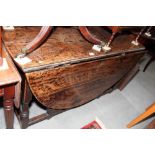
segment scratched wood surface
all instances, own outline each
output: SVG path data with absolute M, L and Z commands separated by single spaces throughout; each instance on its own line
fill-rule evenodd
M 57 27 L 43 45 L 36 50 L 31 54 L 27 56 L 33 61 L 24 65 L 18 64 L 25 74 L 31 90 L 33 94 L 37 99 L 40 103 L 46 107 L 56 109 L 66 109 L 76 107 L 86 103 L 103 94 L 106 90 L 110 88 L 114 85 L 129 72 L 144 54 L 144 49 L 143 45 L 135 46 L 130 43 L 136 37 L 130 34 L 126 34 L 118 35 L 115 40 L 112 44 L 112 51 L 108 53 L 101 52 L 97 52 L 92 49 L 92 44 L 85 40 L 81 35 L 77 27 Z M 3 38 L 5 45 L 7 50 L 13 58 L 19 53 L 22 48 L 36 36 L 40 29 L 40 27 L 17 27 L 13 33 L 5 32 Z M 89 27 L 89 30 L 95 35 L 106 42 L 109 38 L 112 32 L 104 31 L 103 27 Z M 89 55 L 90 52 L 94 53 L 94 55 Z
M 78 61 L 82 61 L 89 60 L 100 57 L 106 57 L 110 56 L 124 52 L 133 52 L 133 51 L 142 49 L 144 47 L 141 45 L 137 46 L 131 45 L 131 41 L 136 37 L 130 34 L 126 34 L 118 35 L 115 39 L 111 46 L 112 46 L 112 51 L 106 54 L 103 52 L 97 52 L 91 49 L 93 45 L 85 40 L 80 33 L 78 29 L 78 27 L 57 27 L 52 33 L 45 43 L 39 48 L 32 53 L 27 56 L 29 58 L 33 61 L 24 65 L 18 64 L 24 72 L 27 72 L 33 70 L 33 71 L 42 68 L 46 67 L 50 65 L 58 65 L 68 63 L 68 61 L 74 63 Z M 15 30 L 11 32 L 6 30 L 3 34 L 3 39 L 6 47 L 9 52 L 14 59 L 18 53 L 20 53 L 22 48 L 28 43 L 33 40 L 34 37 L 36 36 L 40 29 L 40 27 L 15 27 Z M 106 42 L 109 38 L 111 36 L 111 32 L 105 31 L 103 27 L 89 27 L 89 30 L 96 36 L 100 39 Z M 90 55 L 90 51 L 94 53 L 94 55 Z
M 102 94 L 106 90 L 112 86 L 122 78 L 137 62 L 144 53 L 139 53 L 130 54 L 123 57 L 119 56 L 112 58 L 99 60 L 67 66 L 59 67 L 55 69 L 46 69 L 42 71 L 31 72 L 26 74 L 31 89 L 33 93 L 40 103 L 47 107 L 55 109 L 61 109 L 72 108 L 84 104 Z

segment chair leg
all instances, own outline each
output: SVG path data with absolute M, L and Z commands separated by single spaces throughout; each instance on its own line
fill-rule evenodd
M 155 104 L 154 104 L 148 108 L 147 109 L 146 111 L 132 121 L 126 126 L 129 128 L 130 128 L 143 120 L 154 113 L 155 113 Z
M 146 111 L 150 109 L 155 106 L 155 101 L 154 103 L 150 105 L 150 106 L 146 108 Z

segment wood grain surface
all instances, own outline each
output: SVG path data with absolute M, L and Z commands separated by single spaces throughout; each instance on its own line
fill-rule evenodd
M 99 52 L 92 50 L 93 44 L 89 43 L 85 38 L 83 38 L 78 28 L 76 27 L 57 27 L 49 37 L 45 43 L 36 50 L 31 53 L 27 57 L 31 59 L 32 61 L 24 65 L 18 64 L 22 71 L 24 72 L 31 90 L 33 94 L 37 99 L 40 103 L 46 107 L 56 109 L 67 109 L 79 106 L 86 103 L 103 94 L 107 90 L 112 87 L 126 75 L 137 63 L 144 53 L 145 48 L 141 44 L 138 46 L 131 45 L 131 41 L 136 37 L 130 34 L 125 34 L 117 36 L 111 45 L 112 49 L 109 53 Z M 13 58 L 17 55 L 24 46 L 38 34 L 40 27 L 17 27 L 13 33 L 12 31 L 12 35 L 8 32 L 4 33 L 3 39 L 7 50 Z M 107 41 L 111 35 L 111 32 L 106 31 L 101 27 L 87 27 L 91 33 L 96 36 L 102 40 Z
M 84 39 L 79 31 L 79 29 L 75 27 L 57 27 L 44 44 L 36 50 L 27 56 L 29 58 L 33 61 L 24 65 L 18 64 L 21 69 L 25 72 L 31 72 L 31 71 L 43 69 L 47 67 L 52 66 L 62 65 L 68 63 L 74 63 L 83 61 L 87 61 L 95 59 L 117 55 L 121 54 L 123 52 L 133 52 L 137 50 L 144 50 L 144 49 L 143 45 L 135 46 L 130 42 L 136 37 L 134 35 L 128 34 L 119 35 L 119 36 L 115 38 L 111 45 L 112 49 L 109 53 L 99 52 L 92 50 L 92 48 L 93 44 L 90 43 Z M 5 31 L 3 34 L 3 39 L 6 47 L 9 52 L 14 59 L 18 53 L 19 54 L 20 53 L 22 48 L 26 46 L 26 44 L 33 40 L 40 30 L 40 27 L 15 27 L 15 30 L 13 32 Z M 110 36 L 111 36 L 111 32 L 106 31 L 101 27 L 87 27 L 92 34 L 101 40 L 107 42 Z M 90 55 L 90 53 L 94 53 L 94 55 Z
M 30 73 L 26 73 L 27 80 L 34 95 L 38 100 L 41 103 L 45 106 L 49 108 L 57 109 L 61 109 L 72 108 L 86 103 L 104 93 L 104 91 L 110 88 L 124 76 L 137 62 L 144 53 L 133 53 L 135 54 L 130 54 L 123 57 L 119 56 L 113 58 L 105 59 L 98 60 L 89 62 L 66 66 L 60 67 L 53 69 L 47 69 L 42 71 L 38 71 Z

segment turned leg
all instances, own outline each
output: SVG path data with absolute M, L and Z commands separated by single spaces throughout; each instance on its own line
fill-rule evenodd
M 146 111 L 132 121 L 126 126 L 129 128 L 135 125 L 145 119 L 149 116 L 153 114 L 154 112 L 155 114 L 155 104 L 153 104 L 153 105 L 146 109 Z
M 13 106 L 14 106 L 13 100 L 6 100 L 3 102 L 4 110 L 6 124 L 6 128 L 8 129 L 12 129 L 13 128 L 14 116 L 14 110 Z
M 110 46 L 116 34 L 116 32 L 113 32 L 107 44 L 108 48 Z
M 20 114 L 21 128 L 24 129 L 28 127 L 29 125 L 28 126 L 29 120 L 29 104 L 24 102 L 23 102 L 21 106 L 20 113 Z
M 20 114 L 21 128 L 24 129 L 28 127 L 29 125 L 29 104 L 32 98 L 32 95 L 28 85 L 26 81 L 24 85 L 24 90 L 23 99 L 20 109 Z
M 3 103 L 4 109 L 5 118 L 6 126 L 7 129 L 11 129 L 13 128 L 14 118 L 14 104 L 13 100 L 15 96 L 15 87 L 13 86 L 7 86 L 9 87 L 5 87 L 4 90 L 4 99 Z

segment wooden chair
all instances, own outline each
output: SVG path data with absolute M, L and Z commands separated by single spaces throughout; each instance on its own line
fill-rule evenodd
M 146 111 L 130 122 L 127 126 L 129 128 L 130 128 L 135 125 L 144 120 L 150 116 L 155 113 L 155 101 L 153 104 L 146 109 Z
M 103 28 L 107 28 L 110 29 L 112 33 L 109 38 L 106 42 L 99 39 L 88 30 L 90 29 L 86 26 L 79 26 L 79 29 L 81 33 L 84 37 L 85 39 L 94 44 L 100 45 L 101 46 L 103 51 L 106 52 L 110 51 L 111 49 L 111 45 L 112 43 L 115 39 L 117 34 L 120 32 L 126 31 L 134 33 L 131 31 L 136 30 L 137 33 L 135 38 L 131 43 L 135 45 L 136 46 L 140 45 L 139 44 L 139 39 L 146 29 L 146 27 L 142 26 L 143 27 L 133 26 L 107 26 Z

